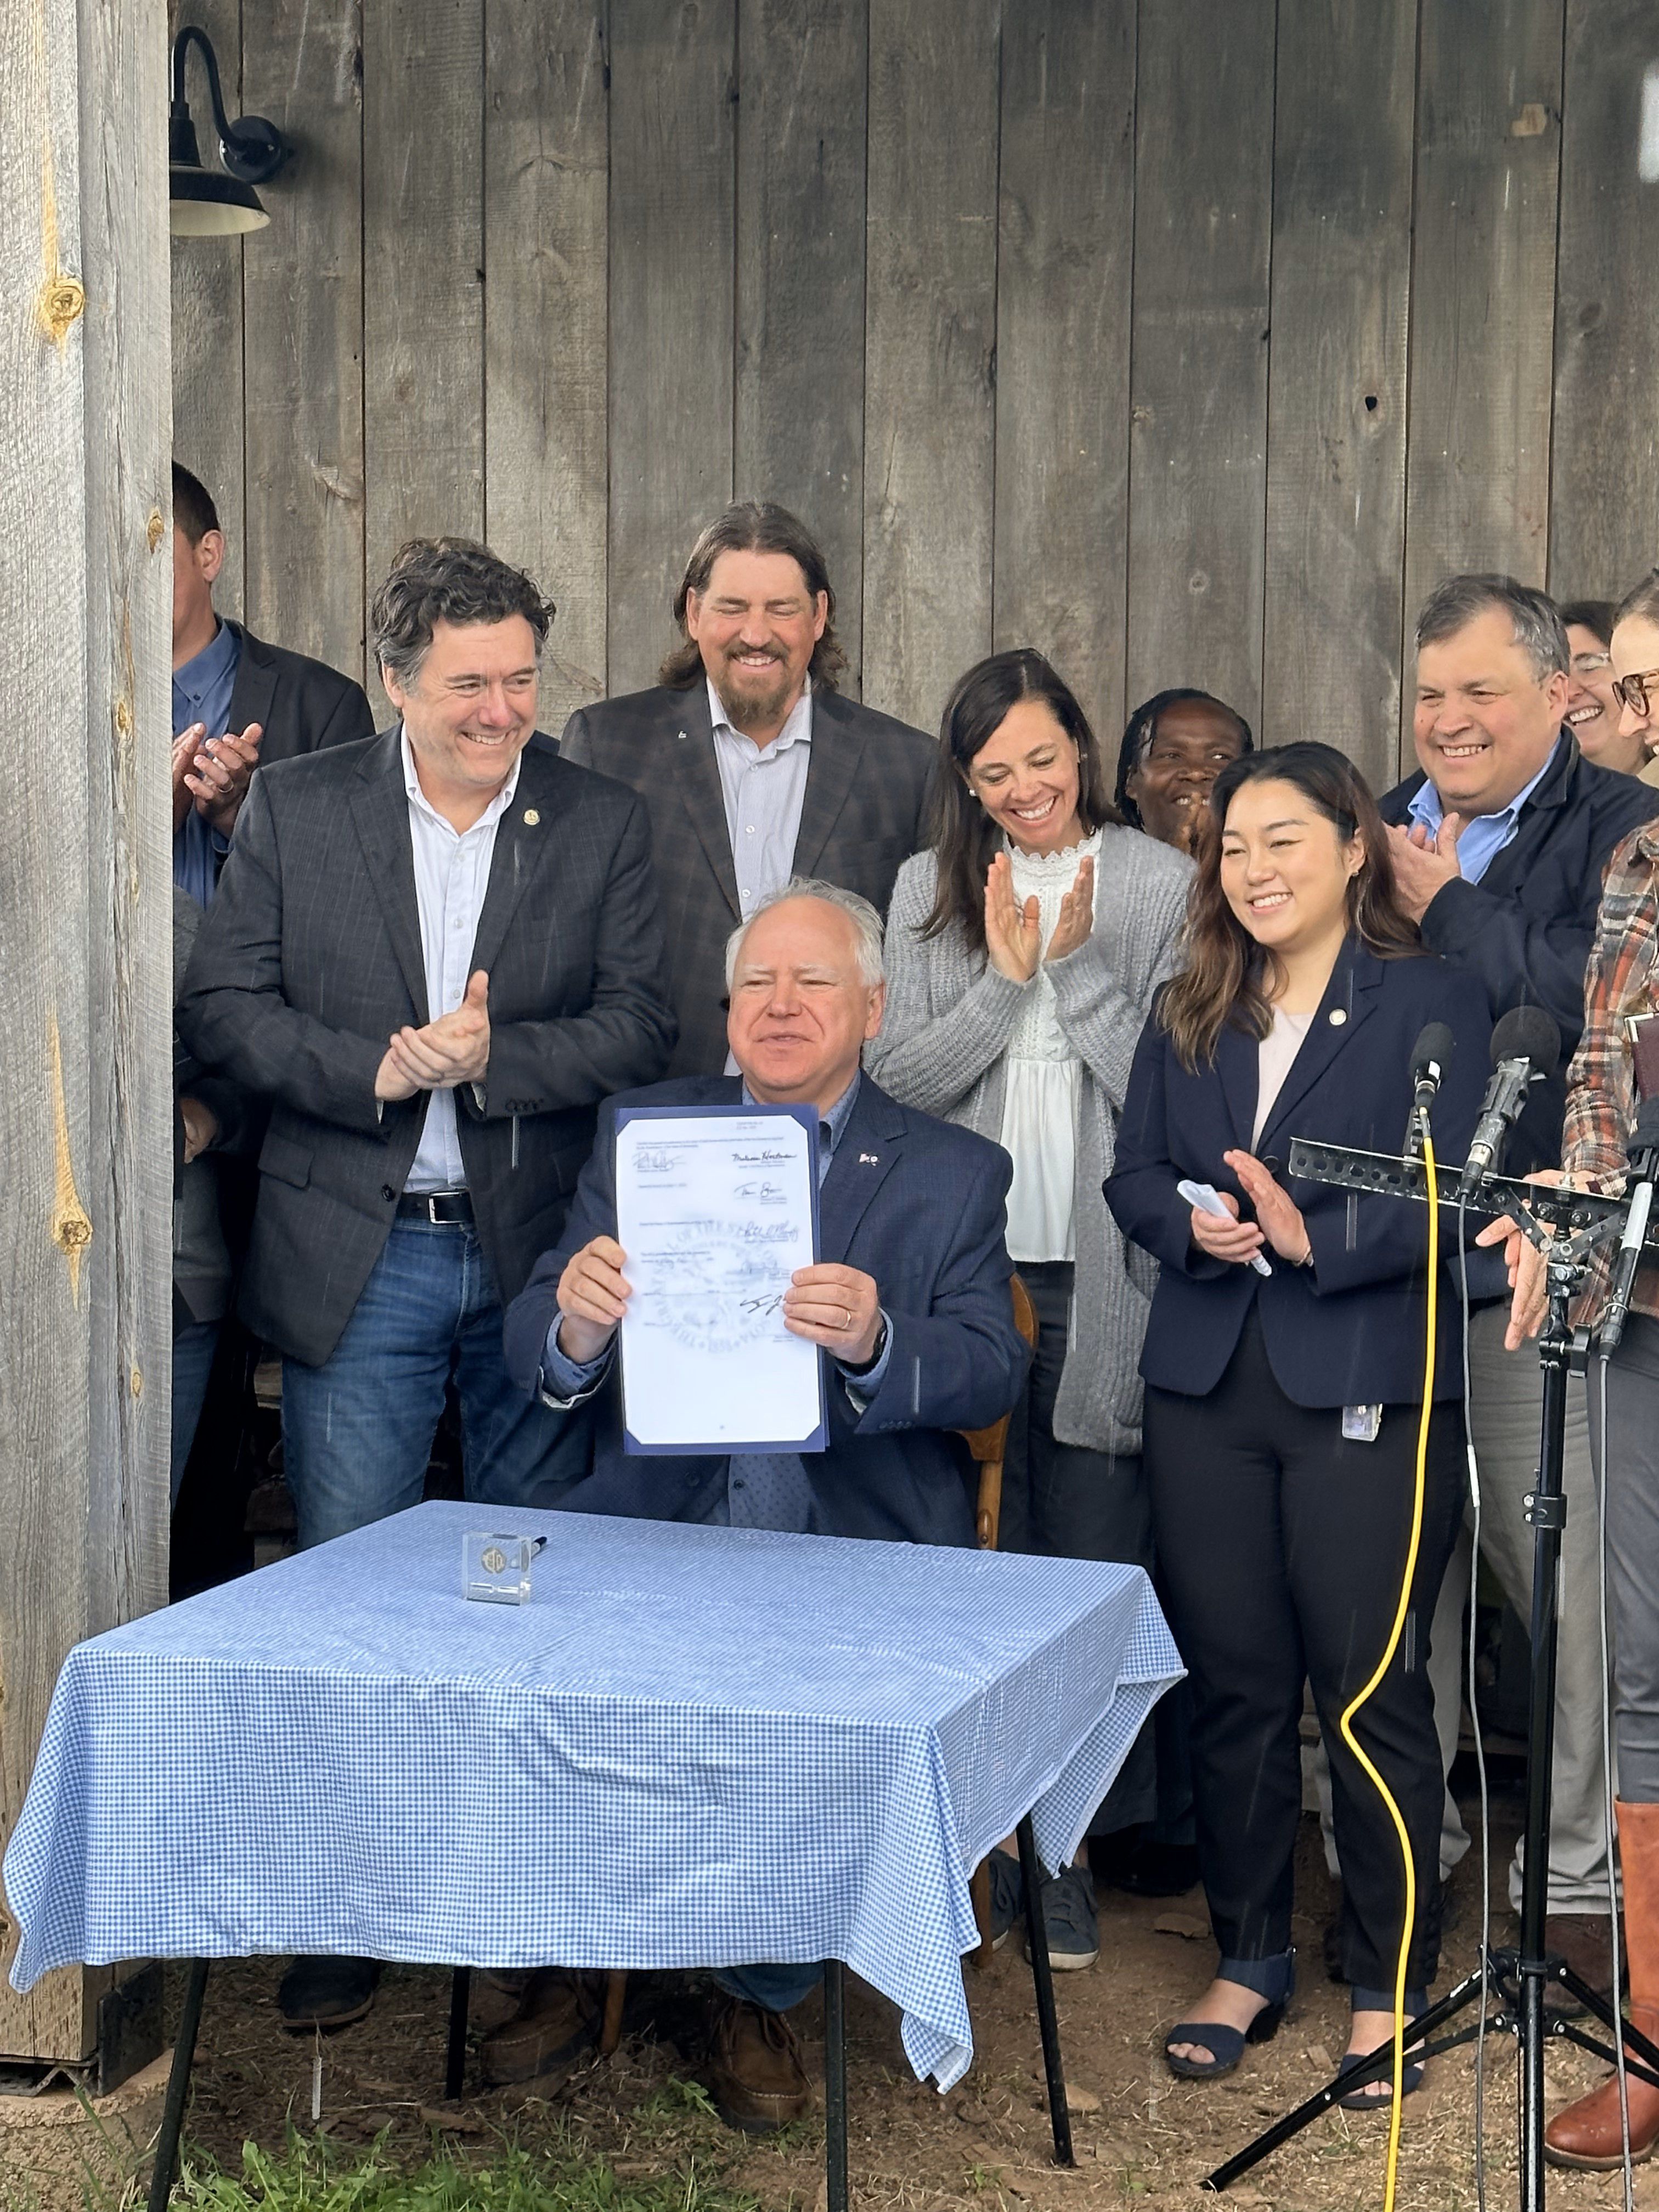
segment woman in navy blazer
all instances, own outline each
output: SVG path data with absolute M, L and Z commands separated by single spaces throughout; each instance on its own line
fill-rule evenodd
M 1426 952 L 1395 898 L 1387 840 L 1373 801 L 1353 766 L 1328 746 L 1301 743 L 1240 758 L 1218 778 L 1201 830 L 1183 968 L 1161 994 L 1132 1067 L 1108 1201 L 1123 1231 L 1162 1262 L 1144 1349 L 1146 1458 L 1165 1602 L 1190 1678 L 1200 1856 L 1221 1958 L 1216 1980 L 1164 2046 L 1172 2071 L 1192 2077 L 1226 2072 L 1277 2027 L 1291 1987 L 1292 1858 L 1302 1802 L 1298 1733 L 1304 1679 L 1311 1683 L 1328 1752 L 1344 1889 L 1343 1958 L 1354 1994 L 1350 2056 L 1374 2051 L 1391 2035 L 1394 1977 L 1404 1913 L 1404 1870 L 1388 1813 L 1339 1732 L 1340 1715 L 1382 1656 L 1394 1617 L 1409 1537 L 1425 1352 L 1427 1209 L 1412 1201 L 1286 1181 L 1292 1136 L 1398 1155 L 1411 1114 L 1413 1045 L 1425 1024 L 1448 1023 L 1458 1044 L 1431 1115 L 1437 1158 L 1461 1166 L 1480 1107 L 1491 1023 L 1484 989 Z M 1408 2004 L 1420 2010 L 1437 1960 L 1442 1774 L 1426 1668 L 1428 1626 L 1462 1508 L 1464 1458 L 1456 1303 L 1443 1297 L 1423 1527 L 1407 1629 L 1387 1675 L 1353 1724 L 1404 1814 L 1415 1860 L 1418 1906 L 1408 1966 Z M 1228 1212 L 1218 1219 L 1180 1197 L 1182 1179 L 1216 1188 Z M 1387 2081 L 1343 2101 L 1387 2102 Z

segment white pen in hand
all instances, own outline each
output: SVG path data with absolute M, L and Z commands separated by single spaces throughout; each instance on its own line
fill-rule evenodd
M 1185 1179 L 1177 1183 L 1177 1194 L 1190 1206 L 1209 1215 L 1231 1222 L 1235 1219 L 1214 1188 L 1208 1184 Z M 1249 1264 L 1261 1276 L 1269 1277 L 1273 1273 L 1272 1267 L 1259 1249 L 1250 1255 Z

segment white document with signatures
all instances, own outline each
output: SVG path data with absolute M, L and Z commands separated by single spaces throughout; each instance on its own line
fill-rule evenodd
M 817 1346 L 785 1328 L 781 1304 L 794 1270 L 812 1264 L 817 1254 L 817 1115 L 812 1108 L 742 1106 L 621 1109 L 617 1133 L 616 1193 L 618 1237 L 632 1292 L 620 1332 L 625 1449 L 646 1453 L 720 1454 L 821 1450 L 826 1437 L 822 1364 Z

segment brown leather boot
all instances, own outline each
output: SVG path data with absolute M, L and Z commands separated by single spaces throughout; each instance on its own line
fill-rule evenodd
M 1659 2045 L 1659 1804 L 1620 1804 L 1616 1805 L 1624 1892 L 1624 1916 L 1631 1995 L 1630 2018 L 1634 2027 Z M 1620 2110 L 1616 2075 L 1558 2114 L 1545 2130 L 1547 2159 L 1559 2166 L 1601 2170 L 1616 2170 L 1622 2162 Z M 1627 2086 L 1631 2156 L 1635 2161 L 1647 2159 L 1659 2139 L 1659 2091 L 1629 2074 Z
M 561 1968 L 544 1968 L 532 1973 L 516 2012 L 483 2039 L 479 2052 L 484 2081 L 496 2087 L 534 2083 L 537 2094 L 549 2094 L 566 2079 L 583 2054 L 597 2042 L 601 2008 L 599 1993 L 591 1978 Z
M 729 2125 L 749 2133 L 769 2132 L 806 2116 L 813 2107 L 811 2092 L 804 2069 L 798 2038 L 785 2014 L 764 2009 L 723 1992 L 716 1996 L 712 2020 L 707 2084 L 720 2116 Z

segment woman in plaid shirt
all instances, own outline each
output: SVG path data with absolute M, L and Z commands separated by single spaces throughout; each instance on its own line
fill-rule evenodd
M 1619 1830 L 1632 2024 L 1659 2043 L 1659 1267 L 1648 1263 L 1638 1272 L 1627 1325 L 1606 1368 L 1607 1434 L 1601 1455 L 1614 1671 Z M 1565 1178 L 1583 1188 L 1622 1191 L 1638 1098 L 1630 1019 L 1659 1015 L 1659 822 L 1628 835 L 1611 856 L 1587 972 L 1585 1028 L 1569 1073 L 1562 1157 Z M 1659 741 L 1659 569 L 1653 570 L 1616 610 L 1611 648 L 1622 736 Z M 1561 2166 L 1613 2169 L 1623 2162 L 1618 2081 L 1613 2078 L 1557 2115 L 1546 2131 L 1547 2154 Z M 1545 1312 L 1542 1261 L 1531 1246 L 1512 1235 L 1508 1250 L 1516 1291 L 1509 1342 L 1538 1333 Z M 1659 2140 L 1659 2091 L 1630 2073 L 1627 2082 L 1631 2155 L 1645 2159 Z M 1581 1304 L 1580 1319 L 1599 1316 L 1608 1293 L 1609 1267 L 1603 1259 Z

